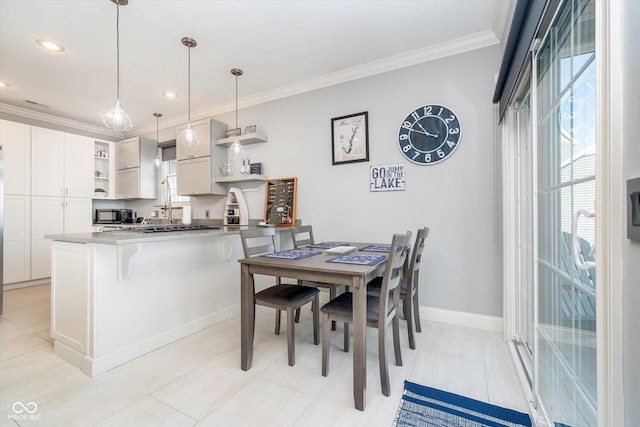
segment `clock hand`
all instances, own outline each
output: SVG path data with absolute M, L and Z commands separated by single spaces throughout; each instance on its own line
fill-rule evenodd
M 427 135 L 428 137 L 428 132 L 425 131 L 425 132 L 411 128 L 412 129 L 408 129 L 411 131 Z
M 438 135 L 429 133 L 421 124 L 420 122 L 417 122 L 418 126 L 423 130 L 425 135 L 433 137 L 438 138 Z M 422 131 L 421 133 L 423 133 Z

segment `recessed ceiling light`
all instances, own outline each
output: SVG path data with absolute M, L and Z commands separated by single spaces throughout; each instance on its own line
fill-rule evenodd
M 48 50 L 56 52 L 62 52 L 66 49 L 63 46 L 55 42 L 49 40 L 43 39 L 38 39 L 37 38 L 36 43 L 42 47 Z
M 166 97 L 171 98 L 176 98 L 179 96 L 174 92 L 169 91 L 165 91 L 161 93 Z
M 4 82 L 0 81 L 0 87 L 9 87 L 10 85 Z

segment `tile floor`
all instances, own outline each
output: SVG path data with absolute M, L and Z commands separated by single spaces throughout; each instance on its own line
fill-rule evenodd
M 239 315 L 231 318 L 93 378 L 53 354 L 49 333 L 50 319 L 50 286 L 43 285 L 4 292 L 4 313 L 0 321 L 0 426 L 207 426 L 391 426 L 400 401 L 405 379 L 525 412 L 528 406 L 507 346 L 496 333 L 432 322 L 423 321 L 423 332 L 417 335 L 417 350 L 409 350 L 405 324 L 401 323 L 403 366 L 390 365 L 392 395 L 386 398 L 381 392 L 377 363 L 376 330 L 368 329 L 367 382 L 366 408 L 364 412 L 354 409 L 352 396 L 351 353 L 341 351 L 342 336 L 341 327 L 331 334 L 330 369 L 328 377 L 321 377 L 321 347 L 313 345 L 310 312 L 306 309 L 296 329 L 296 366 L 287 366 L 286 331 L 279 336 L 273 334 L 274 311 L 258 306 L 253 368 L 246 373 L 240 369 Z M 14 402 L 35 402 L 37 408 L 33 415 L 14 413 Z M 389 358 L 393 362 L 392 345 L 389 341 Z

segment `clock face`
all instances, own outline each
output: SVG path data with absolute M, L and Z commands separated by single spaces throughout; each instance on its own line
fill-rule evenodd
M 445 159 L 453 153 L 457 147 L 460 139 L 461 133 L 460 121 L 453 111 L 446 107 L 439 105 L 426 105 L 411 112 L 404 120 L 399 131 L 399 147 L 406 158 L 415 164 L 428 165 L 435 164 Z

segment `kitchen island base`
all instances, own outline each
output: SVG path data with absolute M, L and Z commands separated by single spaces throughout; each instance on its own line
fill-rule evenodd
M 229 252 L 229 235 L 191 239 L 163 241 L 122 245 L 52 241 L 52 288 L 51 335 L 54 340 L 54 352 L 90 376 L 99 374 L 239 313 L 239 267 L 237 261 L 241 256 L 241 245 L 233 244 Z

